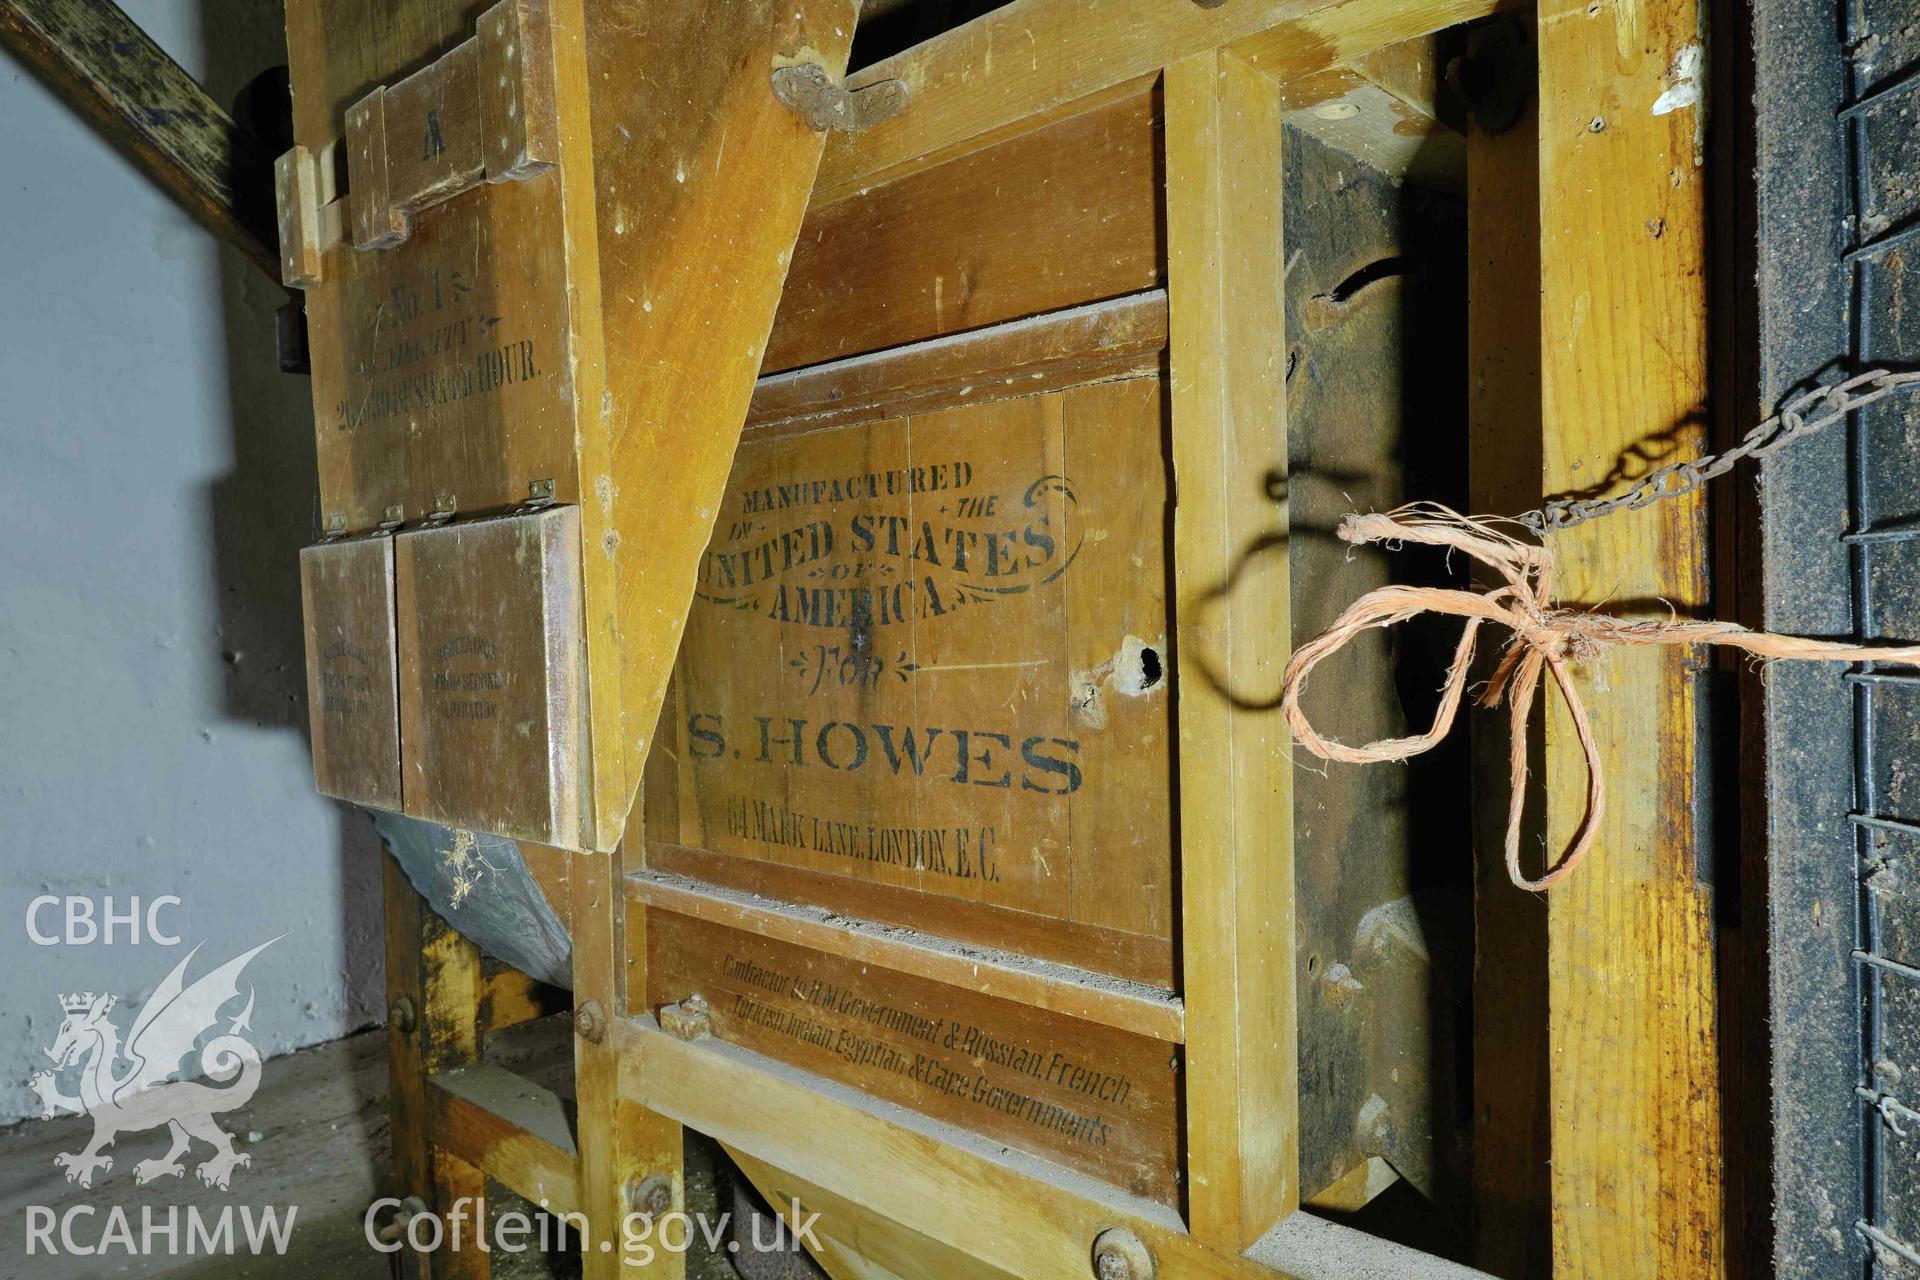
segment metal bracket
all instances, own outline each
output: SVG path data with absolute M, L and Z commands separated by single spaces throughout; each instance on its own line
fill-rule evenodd
M 818 131 L 836 130 L 856 135 L 901 113 L 908 104 L 909 92 L 906 83 L 893 78 L 850 91 L 814 62 L 776 68 L 772 76 L 773 90 L 779 101 L 803 117 L 810 127 Z
M 695 1041 L 713 1036 L 713 1030 L 710 1006 L 703 996 L 695 993 L 679 1003 L 663 1006 L 658 1012 L 658 1020 L 663 1031 L 677 1039 L 685 1041 Z

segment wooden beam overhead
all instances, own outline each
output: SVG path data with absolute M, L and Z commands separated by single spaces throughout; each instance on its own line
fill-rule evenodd
M 278 281 L 280 273 L 276 246 L 272 242 L 271 160 L 257 142 L 111 0 L 0 0 L 0 42 L 154 181 L 190 215 Z M 256 175 L 264 184 L 259 209 L 264 225 L 244 214 L 245 182 Z
M 1095 6 L 1078 0 L 1016 0 L 991 12 L 846 77 L 850 90 L 897 78 L 908 86 L 910 109 L 861 135 L 837 135 L 829 140 L 813 195 L 816 207 L 992 142 L 1010 131 L 1025 131 L 1054 114 L 1083 111 L 1094 97 L 1199 53 L 1226 46 L 1258 70 L 1280 81 L 1325 70 L 1337 63 L 1515 6 L 1520 0 L 1242 0 L 1213 8 L 1183 0 L 1112 0 Z

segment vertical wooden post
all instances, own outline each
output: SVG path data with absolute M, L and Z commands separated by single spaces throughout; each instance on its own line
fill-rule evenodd
M 1551 1256 L 1548 1121 L 1547 911 L 1544 902 L 1510 884 L 1504 856 L 1509 760 L 1506 716 L 1485 714 L 1472 719 L 1476 898 L 1473 1000 L 1474 1139 L 1473 1143 L 1474 1263 L 1509 1280 L 1547 1274 Z M 1519 118 L 1498 134 L 1475 123 L 1467 133 L 1469 508 L 1476 512 L 1516 512 L 1538 505 L 1542 472 L 1539 272 L 1540 228 L 1538 117 L 1531 87 Z M 1491 33 L 1477 57 L 1503 58 Z M 1530 746 L 1537 757 L 1541 747 L 1537 715 Z M 1485 654 L 1483 675 L 1490 675 L 1499 655 Z M 1525 831 L 1537 841 L 1541 829 L 1535 814 Z M 1519 73 L 1521 49 L 1515 47 L 1511 72 Z
M 1619 650 L 1577 671 L 1578 684 L 1593 714 L 1610 800 L 1596 853 L 1549 901 L 1553 1241 L 1555 1274 L 1672 1279 L 1722 1275 L 1725 1251 L 1711 888 L 1701 883 L 1695 673 L 1705 660 L 1682 649 Z M 1638 447 L 1689 455 L 1705 445 L 1702 417 L 1708 377 L 1703 19 L 1699 0 L 1546 0 L 1539 6 L 1542 359 L 1546 489 L 1556 492 L 1601 484 L 1626 451 Z M 1656 614 L 1694 609 L 1707 600 L 1704 504 L 1699 493 L 1608 517 L 1554 537 L 1560 599 Z M 1557 702 L 1548 715 L 1547 848 L 1563 850 L 1585 813 L 1585 768 L 1568 718 Z
M 1299 1205 L 1291 786 L 1284 726 L 1274 706 L 1290 647 L 1285 511 L 1271 491 L 1286 482 L 1284 276 L 1281 270 L 1281 113 L 1277 84 L 1232 55 L 1212 50 L 1174 64 L 1165 76 L 1167 222 L 1178 642 L 1179 819 L 1183 914 L 1183 990 L 1187 1008 L 1188 1211 L 1195 1236 L 1236 1254 Z
M 476 1194 L 471 1181 L 444 1183 L 439 1176 L 426 1103 L 427 1077 L 475 1061 L 479 1051 L 478 1007 L 482 988 L 479 949 L 438 916 L 413 888 L 393 858 L 384 857 L 385 938 L 390 1082 L 389 1102 L 395 1196 L 419 1195 L 445 1218 L 457 1197 Z M 457 1269 L 463 1264 L 444 1250 L 425 1264 L 429 1274 L 486 1275 L 483 1255 L 477 1271 Z
M 679 1124 L 620 1100 L 618 1055 L 613 1038 L 604 1034 L 611 1019 L 627 1016 L 628 955 L 634 956 L 633 973 L 639 975 L 645 959 L 641 940 L 625 938 L 623 871 L 626 841 L 613 854 L 580 854 L 570 881 L 572 894 L 577 1122 L 580 1197 L 591 1231 L 582 1248 L 584 1280 L 685 1280 L 685 1253 L 657 1248 L 657 1235 L 636 1243 L 623 1228 L 632 1210 L 629 1193 L 653 1173 L 666 1177 L 672 1189 L 672 1211 L 685 1212 L 682 1137 Z M 626 839 L 637 844 L 644 806 L 635 804 Z
M 444 1237 L 442 1247 L 432 1257 L 429 1269 L 433 1280 L 487 1280 L 490 1271 L 489 1242 L 481 1239 L 487 1228 L 485 1175 L 481 1170 L 449 1152 L 436 1149 L 431 1152 L 435 1190 L 434 1203 L 442 1218 Z

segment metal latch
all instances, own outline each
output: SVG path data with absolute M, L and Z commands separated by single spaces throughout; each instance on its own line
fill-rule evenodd
M 782 103 L 802 116 L 811 128 L 820 131 L 835 130 L 856 135 L 902 112 L 908 103 L 908 85 L 897 79 L 885 80 L 850 91 L 836 81 L 819 64 L 805 63 L 775 69 L 772 78 L 775 95 Z

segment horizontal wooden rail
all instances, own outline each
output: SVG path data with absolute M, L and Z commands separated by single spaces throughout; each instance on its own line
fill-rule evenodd
M 892 418 L 1114 378 L 1157 373 L 1167 334 L 1167 301 L 1164 289 L 1153 289 L 761 377 L 745 425 L 750 432 L 774 425 L 812 429 Z
M 1225 45 L 1263 72 L 1282 80 L 1325 70 L 1341 61 L 1512 8 L 1524 0 L 1241 0 L 1216 7 L 1159 0 L 1111 0 L 1099 5 L 1037 0 L 1019 0 L 848 76 L 849 89 L 897 78 L 908 86 L 911 106 L 900 115 L 862 134 L 837 136 L 830 141 L 813 195 L 816 208 L 1086 107 L 1087 100 L 1192 55 Z
M 1417 1275 L 1438 1280 L 1486 1280 L 1485 1274 L 1304 1214 L 1293 1215 L 1239 1258 L 1199 1244 L 1167 1208 L 1134 1198 L 1084 1177 L 713 1038 L 687 1043 L 664 1034 L 652 1018 L 616 1019 L 605 1042 L 620 1060 L 620 1097 L 700 1131 L 740 1152 L 1011 1276 L 1043 1280 L 1087 1274 L 1091 1241 L 1107 1227 L 1127 1227 L 1149 1245 L 1163 1280 L 1358 1280 L 1385 1275 Z
M 433 1146 L 463 1160 L 530 1201 L 555 1214 L 575 1212 L 581 1207 L 578 1151 L 565 1103 L 559 1096 L 503 1068 L 481 1062 L 428 1077 L 428 1129 Z
M 1184 1008 L 1180 1001 L 1152 988 L 1004 953 L 988 956 L 977 946 L 964 947 L 928 935 L 856 922 L 822 909 L 789 905 L 655 871 L 629 874 L 625 890 L 632 900 L 657 909 L 845 957 L 855 961 L 954 985 L 972 991 L 1176 1043 L 1184 1038 Z

